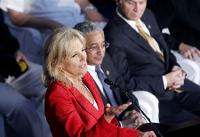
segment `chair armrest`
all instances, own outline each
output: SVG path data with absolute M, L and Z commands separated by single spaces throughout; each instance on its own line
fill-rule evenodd
M 147 91 L 133 91 L 132 94 L 133 94 L 137 97 L 139 104 L 139 105 L 142 110 L 147 116 L 151 121 L 151 122 L 155 123 L 159 123 L 159 102 L 157 98 L 151 93 Z

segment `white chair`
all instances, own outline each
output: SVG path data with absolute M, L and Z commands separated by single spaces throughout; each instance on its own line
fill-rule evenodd
M 159 123 L 159 102 L 157 98 L 152 93 L 145 91 L 133 91 L 132 93 L 137 97 L 139 104 L 139 105 L 141 109 L 151 121 L 153 123 Z M 148 124 L 147 118 L 146 121 Z
M 179 53 L 175 51 L 171 51 L 176 57 L 177 61 L 182 68 L 187 74 L 187 78 L 197 84 L 200 84 L 200 69 L 197 63 L 196 61 L 195 63 L 195 61 L 183 58 L 183 56 L 179 54 Z

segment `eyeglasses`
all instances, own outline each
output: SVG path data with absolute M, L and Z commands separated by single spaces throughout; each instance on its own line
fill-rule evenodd
M 109 47 L 110 43 L 106 42 L 102 43 L 101 45 L 97 43 L 94 43 L 92 44 L 87 48 L 86 49 L 87 52 L 95 52 L 99 50 L 101 47 L 101 49 L 105 49 Z

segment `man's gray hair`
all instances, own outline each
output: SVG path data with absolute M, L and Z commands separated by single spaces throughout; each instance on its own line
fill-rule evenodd
M 83 34 L 96 31 L 103 31 L 103 29 L 99 27 L 96 26 L 98 25 L 94 25 L 96 24 L 88 21 L 83 21 L 85 22 L 81 22 L 75 25 L 74 28 L 75 29 L 83 33 Z

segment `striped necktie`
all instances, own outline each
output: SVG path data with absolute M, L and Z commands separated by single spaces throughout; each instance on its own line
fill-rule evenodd
M 101 70 L 100 66 L 96 66 L 96 70 L 95 70 L 98 76 L 99 80 L 100 80 L 103 87 L 104 92 L 105 94 L 108 98 L 112 106 L 117 106 L 117 103 L 114 97 L 113 92 L 110 88 L 110 86 L 103 81 L 107 78 L 103 71 Z
M 153 37 L 146 33 L 143 28 L 140 22 L 139 21 L 138 19 L 136 22 L 136 28 L 138 29 L 138 33 L 144 38 L 155 52 L 156 52 L 160 59 L 164 62 L 164 57 L 163 53 L 160 49 Z

